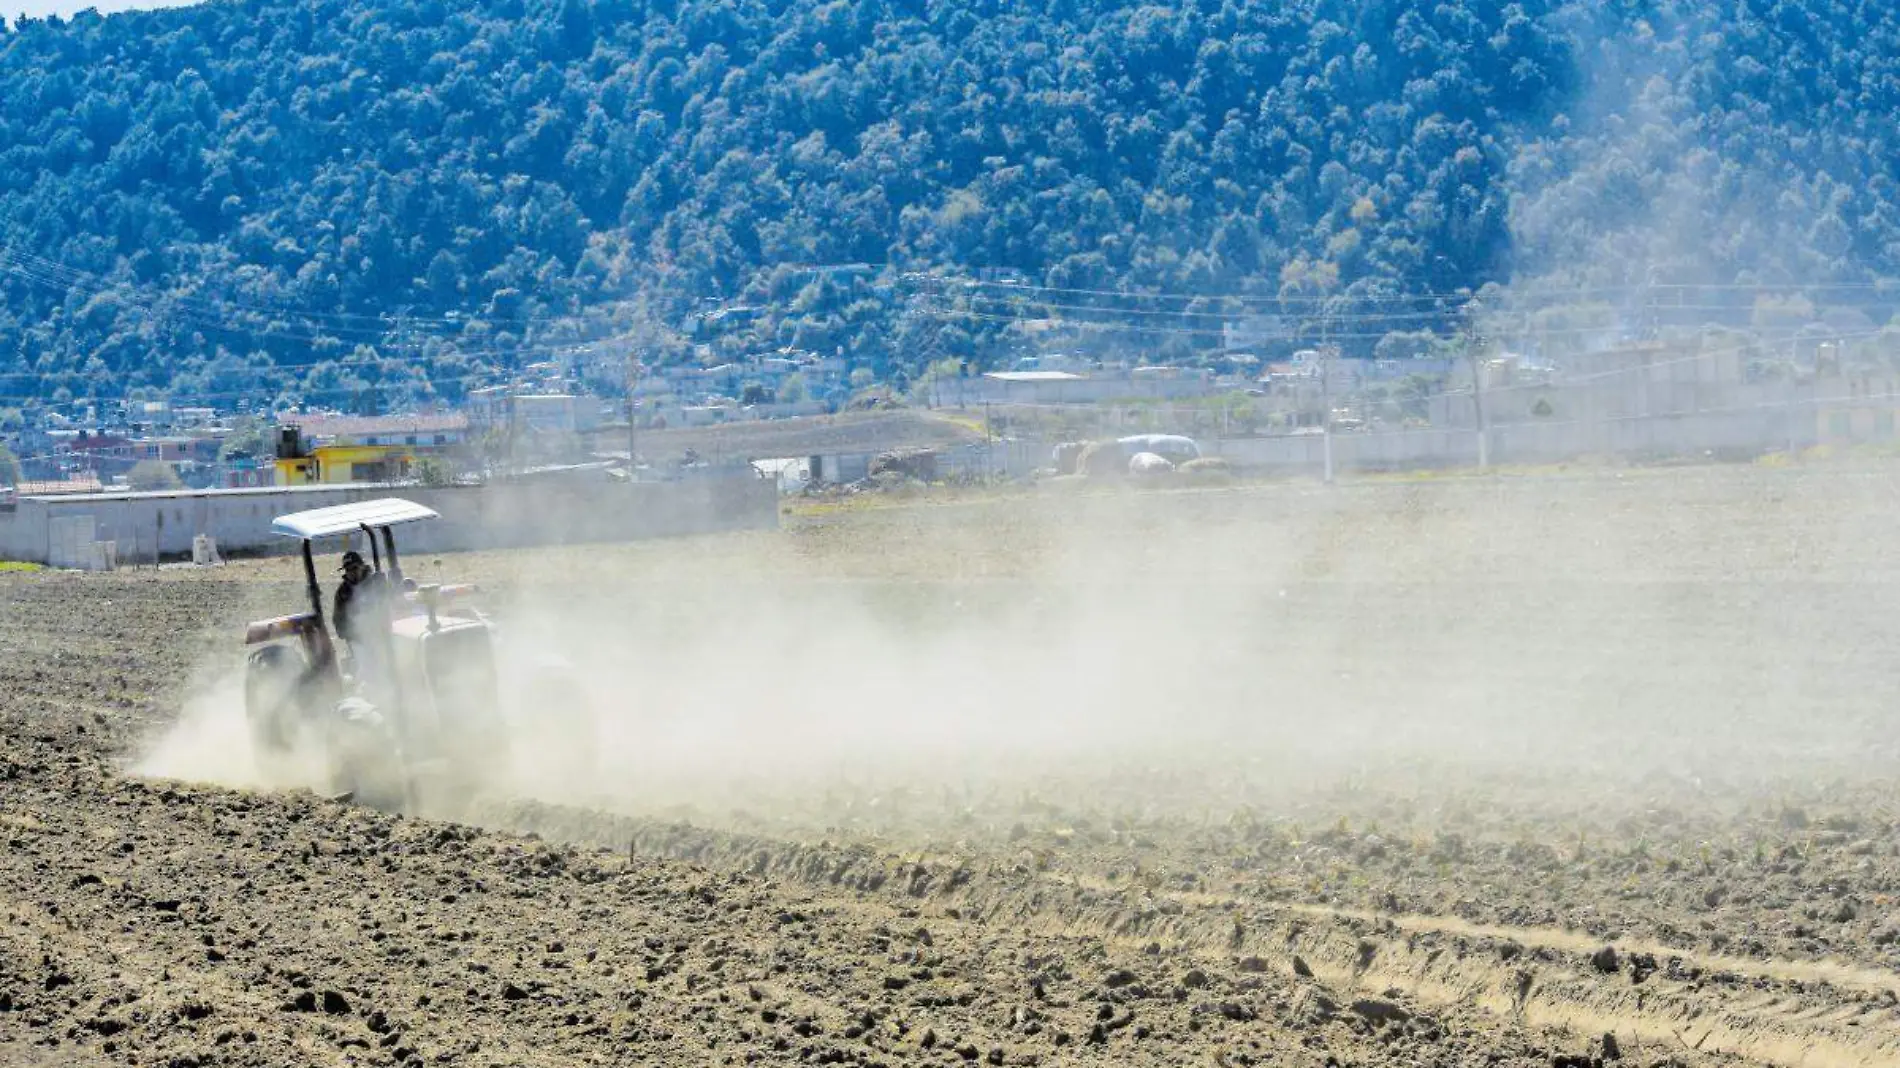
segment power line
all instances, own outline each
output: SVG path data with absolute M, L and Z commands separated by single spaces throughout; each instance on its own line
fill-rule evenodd
M 201 392 L 145 387 L 156 393 L 167 394 L 167 400 L 215 400 L 257 398 L 261 391 L 256 389 L 248 390 Z M 426 380 L 430 385 L 459 384 L 488 380 L 495 377 L 492 372 L 475 372 L 469 374 Z M 57 402 L 57 406 L 118 403 L 127 399 L 123 394 L 118 396 L 101 396 L 95 394 Z M 333 389 L 322 387 L 308 389 L 298 388 L 287 390 L 301 394 L 343 394 L 361 392 L 358 387 L 342 386 Z M 35 394 L 19 395 L 0 395 L 0 401 L 11 402 L 48 402 L 44 396 Z M 383 388 L 371 385 L 370 390 Z
M 1207 317 L 1229 317 L 1218 311 L 1177 308 L 1126 308 L 1107 305 L 1063 303 L 1029 296 L 1000 296 L 974 294 L 960 299 L 1001 303 L 1014 301 L 1021 305 L 1045 309 L 1113 315 L 1165 316 L 1183 318 Z M 1323 318 L 1336 322 L 1360 323 L 1455 319 L 1465 315 L 1461 308 L 1443 308 L 1403 312 L 1300 312 L 1300 316 L 1312 320 Z M 1716 304 L 1670 304 L 1654 307 L 1655 312 L 1740 312 L 1753 310 L 1743 306 Z M 946 294 L 928 294 L 921 298 L 927 300 L 959 299 Z M 1500 311 L 1495 314 L 1500 317 L 1515 317 L 1523 312 Z M 1518 332 L 1536 333 L 1540 327 L 1529 326 Z M 1894 303 L 1900 306 L 1900 297 Z
M 1700 349 L 1693 353 L 1662 360 L 1650 361 L 1602 371 L 1571 375 L 1560 375 L 1551 381 L 1521 382 L 1503 386 L 1486 386 L 1485 391 L 1488 397 L 1506 393 L 1558 390 L 1579 384 L 1606 380 L 1629 375 L 1648 374 L 1659 369 L 1695 363 L 1710 357 L 1743 353 L 1755 347 L 1752 343 L 1743 343 Z M 1459 388 L 1404 397 L 1408 403 L 1422 403 L 1434 400 L 1470 396 L 1470 390 Z M 1003 401 L 1011 406 L 1074 412 L 1087 410 L 1092 404 L 1086 402 L 1071 404 L 1023 404 Z M 1836 335 L 1833 340 L 1844 341 L 1861 340 L 1878 336 L 1875 332 Z
M 940 318 L 965 318 L 978 321 L 1127 332 L 1163 336 L 1226 338 L 1227 327 L 1200 326 L 1139 322 L 1132 323 L 1075 318 L 1064 315 L 1038 315 L 1028 306 L 1013 314 L 925 304 L 912 305 L 914 310 Z M 1521 328 L 1497 327 L 1493 332 L 1512 336 L 1541 338 L 1595 336 L 1628 331 L 1614 324 L 1565 327 L 1532 325 Z M 1304 325 L 1292 335 L 1296 338 L 1319 323 L 1356 325 L 1413 318 L 1412 314 L 1394 316 L 1308 313 L 1301 321 Z M 1077 305 L 1057 305 L 1028 300 L 1027 305 L 1080 314 L 1110 315 L 1131 314 L 1166 314 L 1132 309 L 1114 309 Z M 1334 331 L 1329 327 L 1326 332 L 1330 340 L 1381 340 L 1394 331 L 1390 329 L 1373 332 Z M 1794 336 L 1810 328 L 1806 324 L 1776 332 Z M 1458 319 L 1458 314 L 1432 315 L 1433 319 Z M 1705 310 L 1735 310 L 1707 305 Z M 1191 318 L 1200 313 L 1177 313 L 1184 318 Z M 942 300 L 942 296 L 926 296 L 922 300 Z M 1704 323 L 1692 329 L 1724 325 Z
M 126 284 L 13 249 L 0 249 L 0 260 L 8 261 L 10 272 L 47 287 L 67 292 L 76 290 L 112 300 L 155 317 L 173 317 L 212 329 L 259 338 L 310 341 L 356 337 L 392 344 L 392 335 L 485 320 L 479 311 L 437 316 L 410 314 L 325 312 L 250 304 L 236 300 L 170 292 L 131 294 Z M 987 281 L 927 272 L 910 272 L 904 279 L 963 288 L 985 299 L 1004 299 L 982 292 L 995 289 L 1011 295 L 1058 294 L 1104 298 L 1120 301 L 1196 303 L 1212 301 L 1275 308 L 1431 302 L 1435 308 L 1387 314 L 1383 320 L 1428 319 L 1459 314 L 1448 302 L 1470 300 L 1471 291 L 1394 293 L 1285 294 L 1150 292 L 1049 286 L 1019 282 Z M 1543 289 L 1506 289 L 1507 297 L 1518 299 L 1540 293 L 1550 297 L 1575 298 L 1579 295 L 1694 290 L 1786 292 L 1842 290 L 1859 291 L 1890 288 L 1886 283 L 1841 283 L 1804 285 L 1669 283 L 1586 286 Z M 524 326 L 595 322 L 626 306 L 624 302 L 572 314 L 519 317 L 507 322 Z M 272 319 L 304 319 L 303 328 L 238 326 L 228 321 L 233 312 Z M 1057 304 L 1066 310 L 1166 316 L 1171 309 L 1125 308 L 1100 309 L 1091 305 Z M 1668 305 L 1669 310 L 1735 311 L 1726 305 L 1683 305 Z M 1335 318 L 1359 322 L 1374 321 L 1370 312 L 1336 313 Z M 1183 314 L 1221 314 L 1215 311 L 1178 310 Z M 397 337 L 393 343 L 415 345 L 416 340 Z M 806 264 L 806 271 L 825 270 Z
M 930 308 L 925 311 L 939 318 L 964 318 L 980 321 L 1064 328 L 1113 331 L 1162 336 L 1225 338 L 1228 334 L 1224 328 L 1153 325 L 1107 322 L 1059 317 L 1042 317 L 1030 315 L 1007 315 L 964 310 Z M 1524 332 L 1544 336 L 1588 336 L 1616 333 L 1615 327 L 1594 327 L 1554 328 Z M 1383 339 L 1393 331 L 1363 332 L 1342 332 L 1327 330 L 1327 338 L 1332 341 L 1359 340 L 1375 341 Z M 1339 321 L 1338 317 L 1328 317 L 1330 321 Z
M 1226 329 L 1190 325 L 1194 318 L 1227 314 L 1192 304 L 1239 303 L 1243 309 L 1303 309 L 1292 316 L 1306 320 L 1294 336 L 1323 317 L 1329 341 L 1377 340 L 1389 333 L 1351 330 L 1375 324 L 1416 324 L 1421 330 L 1459 318 L 1472 290 L 1448 292 L 1300 294 L 1143 292 L 970 279 L 936 272 L 909 272 L 904 281 L 950 289 L 919 294 L 923 301 L 951 301 L 959 289 L 970 302 L 1026 302 L 1060 315 L 1038 317 L 1025 308 L 1007 312 L 921 306 L 923 314 L 988 322 L 1198 338 L 1226 337 Z M 425 315 L 304 311 L 134 286 L 15 249 L 0 248 L 0 270 L 58 292 L 115 302 L 154 321 L 175 323 L 239 337 L 306 342 L 344 340 L 351 334 L 376 342 L 378 369 L 424 367 L 448 359 L 505 359 L 584 354 L 627 342 L 625 335 L 554 342 L 544 340 L 506 347 L 463 348 L 454 336 L 426 332 L 428 327 L 483 321 L 479 314 Z M 1796 284 L 1652 282 L 1626 285 L 1504 288 L 1506 299 L 1574 299 L 1591 295 L 1720 292 L 1799 294 L 1893 290 L 1886 282 Z M 589 326 L 611 321 L 627 304 L 620 302 L 566 315 L 535 315 L 508 320 L 506 325 Z M 329 366 L 353 367 L 350 355 L 240 368 L 228 373 L 270 378 L 299 370 Z M 1616 325 L 1536 327 L 1498 332 L 1547 338 L 1615 333 Z M 83 370 L 0 372 L 0 379 L 49 381 L 88 377 Z M 1653 313 L 1742 311 L 1740 306 L 1699 303 L 1655 304 L 1646 302 Z M 1179 308 L 1108 306 L 1073 302 L 1080 297 L 1116 302 L 1181 303 Z M 303 322 L 258 326 L 231 321 L 233 314 Z M 447 385 L 501 372 L 447 377 L 427 376 L 425 381 Z M 183 393 L 199 397 L 250 396 L 246 393 Z M 1078 316 L 1136 318 L 1132 324 Z M 1403 311 L 1405 303 L 1431 303 L 1434 307 Z M 1368 307 L 1385 311 L 1344 311 L 1340 308 Z M 438 353 L 422 351 L 436 343 L 445 347 Z M 39 400 L 38 394 L 0 399 Z M 1186 318 L 1190 323 L 1164 323 L 1167 318 Z M 165 387 L 148 387 L 162 393 L 179 393 Z M 806 265 L 808 271 L 836 269 Z
M 1427 301 L 1467 301 L 1478 297 L 1478 289 L 1451 291 L 1420 291 L 1401 293 L 1278 294 L 1229 292 L 1138 291 L 1044 285 L 1025 282 L 991 281 L 931 272 L 911 272 L 903 276 L 906 280 L 947 284 L 963 288 L 1187 302 L 1208 300 L 1270 305 L 1309 305 Z M 1900 303 L 1900 281 L 1857 283 L 1721 283 L 1665 282 L 1564 286 L 1515 286 L 1508 283 L 1497 283 L 1505 300 L 1541 297 L 1553 299 L 1595 294 L 1604 295 L 1696 290 L 1790 294 L 1843 291 L 1854 292 L 1893 291 L 1895 303 Z
M 226 314 L 177 302 L 170 297 L 139 297 L 115 288 L 94 292 L 90 299 L 109 299 L 153 321 L 172 320 L 207 332 L 241 336 L 254 340 L 265 339 L 309 344 L 335 340 L 384 348 L 412 348 L 419 351 L 430 343 L 457 344 L 457 339 L 450 335 L 434 334 L 405 338 L 398 332 L 401 324 L 396 322 L 380 332 L 352 327 L 339 332 L 306 326 L 250 326 L 233 322 Z M 460 349 L 465 354 L 511 355 L 513 349 Z M 585 326 L 590 320 L 574 318 L 560 321 Z
M 583 354 L 626 342 L 626 336 L 615 336 L 582 342 L 523 346 L 512 349 L 450 349 L 433 356 L 408 356 L 378 353 L 373 360 L 358 362 L 347 356 L 311 360 L 307 362 L 272 363 L 266 366 L 245 365 L 232 371 L 215 373 L 244 374 L 267 376 L 275 372 L 308 370 L 333 366 L 345 370 L 387 366 L 408 367 L 454 358 L 494 355 L 535 356 L 555 356 Z M 84 370 L 42 371 L 0 372 L 0 378 L 33 378 L 48 380 L 71 376 L 89 377 Z M 509 371 L 491 370 L 475 374 L 509 377 Z
M 1164 309 L 1122 308 L 1097 305 L 1060 303 L 1037 298 L 1012 296 L 995 296 L 978 294 L 960 299 L 997 302 L 1015 301 L 1021 304 L 1041 309 L 1110 315 L 1162 316 L 1180 318 L 1197 318 L 1227 317 L 1218 312 L 1181 309 Z M 1335 321 L 1343 320 L 1357 322 L 1424 320 L 1437 320 L 1456 316 L 1456 312 L 1431 310 L 1411 312 L 1375 314 L 1329 314 L 1323 317 Z M 945 294 L 930 294 L 921 298 L 927 300 L 957 299 Z M 1317 313 L 1305 313 L 1315 319 L 1322 317 Z
M 196 294 L 164 293 L 166 299 L 222 313 L 234 310 L 264 316 L 292 316 L 312 321 L 344 323 L 362 321 L 372 325 L 364 327 L 342 327 L 343 332 L 386 331 L 399 325 L 458 327 L 473 321 L 488 321 L 486 314 L 478 311 L 459 311 L 441 315 L 380 312 L 371 313 L 329 312 L 254 304 L 223 297 L 209 297 Z M 30 272 L 48 285 L 90 286 L 97 290 L 114 290 L 127 285 L 98 274 L 11 248 L 0 248 L 0 259 L 12 262 L 24 274 Z M 569 322 L 582 317 L 585 313 L 517 317 L 508 321 L 532 324 Z M 622 307 L 624 302 L 608 306 Z
M 70 293 L 92 291 L 89 299 L 110 299 L 152 320 L 172 319 L 204 330 L 249 338 L 313 342 L 332 339 L 309 328 L 260 328 L 231 322 L 224 314 L 176 295 L 127 292 L 127 287 L 92 274 L 10 250 L 0 249 L 0 267 L 33 283 Z M 418 319 L 401 315 L 381 329 L 343 328 L 379 344 L 374 362 L 379 368 L 428 366 L 447 359 L 510 359 L 580 355 L 625 342 L 627 337 L 614 335 L 560 342 L 538 341 L 511 346 L 465 347 L 456 338 L 434 334 L 421 338 L 391 337 Z M 354 366 L 349 355 L 291 363 L 274 362 L 267 367 L 244 366 L 230 373 L 254 375 L 265 380 L 285 372 L 336 365 L 346 370 Z M 0 378 L 46 382 L 86 375 L 82 369 L 64 371 L 0 371 Z M 425 379 L 432 384 L 448 384 L 502 375 L 494 370 L 447 378 L 429 373 Z M 531 321 L 585 325 L 605 317 L 578 316 L 555 318 L 530 317 Z M 0 397 L 12 401 L 43 400 L 43 394 Z M 412 354 L 389 351 L 392 347 L 414 349 Z M 222 397 L 230 394 L 184 394 L 199 397 Z M 321 317 L 323 313 L 291 313 L 308 317 Z M 439 352 L 424 351 L 437 343 L 443 347 Z M 151 387 L 161 392 L 178 393 L 168 387 Z
M 306 363 L 273 364 L 267 367 L 245 367 L 230 371 L 213 371 L 217 374 L 247 375 L 267 380 L 278 373 L 333 368 L 344 373 L 393 365 L 399 368 L 415 365 L 423 360 L 380 356 L 376 361 L 357 363 L 344 359 L 318 360 Z M 203 393 L 167 387 L 133 387 L 125 387 L 119 397 L 92 396 L 56 402 L 61 405 L 110 402 L 123 399 L 133 389 L 146 389 L 176 399 L 222 399 L 255 397 L 269 386 L 250 390 Z M 433 386 L 520 377 L 507 372 L 489 369 L 458 375 L 427 375 L 420 382 Z M 571 346 L 559 346 L 546 349 L 515 350 L 517 354 L 538 355 L 561 355 L 595 350 L 601 347 L 627 341 L 623 336 Z M 81 370 L 48 372 L 0 372 L 0 377 L 35 377 L 42 382 L 55 382 L 68 377 L 91 377 Z M 0 401 L 19 402 L 48 401 L 44 394 L 0 394 Z M 298 392 L 333 392 L 327 388 L 306 389 L 296 382 L 276 388 Z M 393 387 L 405 384 L 406 379 L 386 384 Z M 444 355 L 460 356 L 466 353 L 455 352 Z

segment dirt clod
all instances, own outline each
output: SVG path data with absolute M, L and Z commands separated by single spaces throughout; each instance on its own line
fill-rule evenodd
M 1391 1023 L 1402 1023 L 1412 1018 L 1412 1013 L 1393 1002 L 1379 999 L 1363 998 L 1351 1003 L 1350 1008 L 1353 1013 L 1370 1022 L 1382 1024 Z

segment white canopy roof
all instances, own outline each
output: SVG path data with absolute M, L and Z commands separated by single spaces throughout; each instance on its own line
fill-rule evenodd
M 298 538 L 315 538 L 356 532 L 366 525 L 373 528 L 439 517 L 437 512 L 425 506 L 397 498 L 382 498 L 294 513 L 275 518 L 272 527 L 273 533 Z

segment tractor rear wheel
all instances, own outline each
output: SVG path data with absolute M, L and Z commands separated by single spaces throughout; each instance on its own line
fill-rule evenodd
M 296 733 L 304 712 L 306 661 L 300 650 L 290 645 L 267 645 L 253 651 L 247 659 L 244 684 L 246 718 L 254 750 L 261 758 L 280 758 L 290 753 L 296 742 Z

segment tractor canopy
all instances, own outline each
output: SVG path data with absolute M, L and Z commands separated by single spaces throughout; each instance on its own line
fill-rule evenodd
M 272 533 L 306 540 L 357 533 L 367 528 L 376 529 L 422 520 L 439 518 L 439 513 L 425 506 L 398 498 L 383 498 L 338 505 L 280 516 L 273 521 Z
M 312 544 L 317 539 L 351 535 L 360 532 L 366 535 L 373 566 L 379 571 L 386 569 L 392 581 L 400 584 L 403 578 L 392 527 L 411 522 L 439 518 L 439 513 L 423 505 L 398 498 L 379 498 L 283 515 L 273 520 L 272 531 L 277 534 L 300 539 L 310 620 L 291 623 L 298 632 L 311 631 L 321 634 L 324 618 L 321 591 L 314 562 Z M 268 641 L 270 627 L 252 630 Z M 380 531 L 382 544 L 379 549 L 377 535 Z

